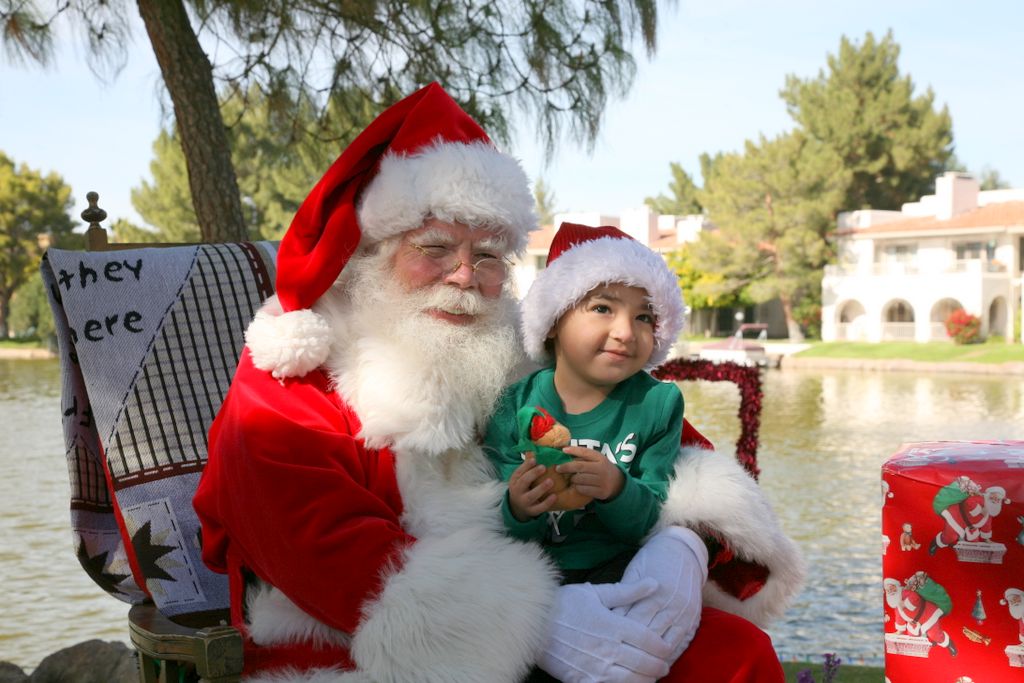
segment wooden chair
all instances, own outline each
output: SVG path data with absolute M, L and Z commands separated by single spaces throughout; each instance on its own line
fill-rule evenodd
M 206 432 L 227 391 L 243 342 L 244 328 L 258 306 L 273 290 L 276 245 L 267 243 L 204 245 L 125 245 L 108 243 L 96 193 L 88 193 L 89 206 L 81 215 L 88 223 L 86 252 L 49 249 L 41 265 L 57 327 L 63 387 L 63 420 L 72 489 L 71 518 L 79 558 L 85 570 L 103 589 L 130 604 L 129 635 L 139 654 L 142 682 L 193 680 L 216 683 L 239 681 L 242 669 L 242 637 L 228 624 L 227 579 L 206 569 L 199 555 L 199 524 L 190 503 L 207 455 Z

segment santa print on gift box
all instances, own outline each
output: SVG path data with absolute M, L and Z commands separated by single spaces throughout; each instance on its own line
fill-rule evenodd
M 901 587 L 895 579 L 887 578 L 883 581 L 886 603 L 894 610 L 893 619 L 895 631 L 885 635 L 887 652 L 920 657 L 929 657 L 931 645 L 946 648 L 952 656 L 956 656 L 958 650 L 950 637 L 941 626 L 941 619 L 952 612 L 952 602 L 945 588 L 933 580 L 924 571 L 916 571 Z
M 941 548 L 956 547 L 958 561 L 1001 564 L 1006 546 L 992 542 L 992 520 L 1000 514 L 1003 505 L 1010 502 L 1006 497 L 1006 489 L 1000 486 L 991 486 L 983 491 L 982 487 L 968 476 L 961 475 L 938 491 L 933 501 L 933 510 L 946 524 L 936 535 L 929 546 L 929 554 L 934 555 Z
M 1011 645 L 1017 647 L 1024 647 L 1024 591 L 1018 588 L 1008 588 L 1004 594 L 1004 598 L 1000 600 L 1000 604 L 1007 606 L 1011 617 L 1018 622 L 1018 633 L 1019 643 L 1012 643 Z

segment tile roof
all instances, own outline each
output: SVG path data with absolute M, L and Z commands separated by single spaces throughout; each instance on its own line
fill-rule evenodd
M 943 231 L 952 229 L 967 228 L 1001 227 L 1011 225 L 1024 227 L 1024 201 L 1015 201 L 992 204 L 963 213 L 946 220 L 941 220 L 933 216 L 910 218 L 888 222 L 857 230 L 843 230 L 842 234 L 854 236 L 869 235 L 879 235 L 889 233 Z
M 536 253 L 540 252 L 547 253 L 554 238 L 556 231 L 553 225 L 545 225 L 530 233 L 527 248 L 527 253 Z M 648 245 L 653 251 L 660 252 L 675 250 L 678 246 L 675 230 L 667 230 L 660 232 L 658 238 Z

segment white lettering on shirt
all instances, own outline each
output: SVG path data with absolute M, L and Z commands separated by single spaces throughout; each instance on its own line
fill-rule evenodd
M 624 464 L 629 463 L 635 458 L 637 447 L 635 443 L 629 443 L 636 437 L 635 433 L 630 433 L 616 448 L 616 452 L 619 462 Z
M 620 463 L 625 464 L 632 462 L 636 455 L 637 445 L 631 442 L 636 438 L 636 433 L 629 433 L 626 438 L 615 447 L 614 453 L 610 445 L 594 439 L 574 438 L 570 440 L 570 446 L 577 446 L 599 451 L 612 463 L 616 464 Z

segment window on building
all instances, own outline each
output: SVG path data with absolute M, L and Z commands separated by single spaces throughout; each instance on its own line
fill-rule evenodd
M 977 241 L 959 243 L 955 245 L 956 255 L 957 260 L 978 260 L 984 258 L 987 260 L 993 260 L 995 251 L 995 241 L 990 241 L 986 243 Z
M 913 244 L 894 244 L 892 245 L 884 245 L 880 252 L 880 263 L 912 263 L 916 256 L 917 247 Z

